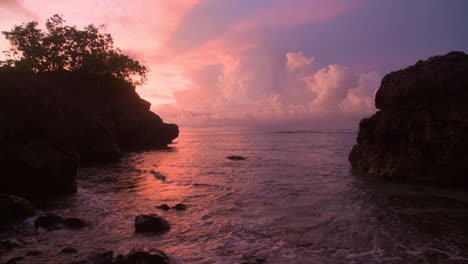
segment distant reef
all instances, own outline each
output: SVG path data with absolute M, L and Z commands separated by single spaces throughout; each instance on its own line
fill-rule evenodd
M 177 124 L 165 124 L 159 116 L 150 111 L 150 103 L 140 98 L 132 84 L 108 75 L 86 74 L 62 71 L 37 74 L 16 70 L 0 71 L 0 192 L 28 197 L 72 193 L 76 191 L 76 174 L 80 164 L 94 164 L 118 160 L 122 152 L 167 146 L 179 133 Z
M 369 118 L 363 119 L 360 123 L 357 141 L 348 157 L 353 168 L 375 178 L 381 178 L 401 181 L 456 186 L 466 188 L 468 184 L 468 55 L 462 52 L 451 52 L 443 56 L 432 57 L 425 61 L 418 61 L 415 65 L 389 74 L 385 76 L 376 95 L 375 103 L 379 111 Z

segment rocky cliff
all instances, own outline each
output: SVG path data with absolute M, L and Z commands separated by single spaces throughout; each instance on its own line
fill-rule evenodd
M 178 136 L 178 126 L 164 123 L 159 116 L 150 111 L 150 103 L 140 98 L 132 85 L 109 76 L 82 74 L 67 72 L 36 74 L 17 71 L 2 71 L 0 77 L 0 192 L 28 196 L 67 193 L 76 191 L 75 177 L 79 164 L 89 164 L 115 160 L 120 157 L 121 152 L 153 147 L 164 147 Z
M 451 52 L 446 55 L 433 57 L 425 61 L 419 61 L 413 66 L 391 73 L 384 77 L 375 99 L 376 106 L 379 110 L 376 114 L 361 121 L 357 141 L 349 156 L 352 167 L 374 177 L 396 180 L 405 181 L 468 186 L 468 55 L 462 52 Z

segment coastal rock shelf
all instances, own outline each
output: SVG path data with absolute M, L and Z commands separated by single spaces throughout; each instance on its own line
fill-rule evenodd
M 178 125 L 164 123 L 159 116 L 150 111 L 150 103 L 140 98 L 132 85 L 124 81 L 106 75 L 84 74 L 63 71 L 37 74 L 19 71 L 0 71 L 0 165 L 1 171 L 0 182 L 0 192 L 29 197 L 39 195 L 70 193 L 76 192 L 75 177 L 79 164 L 92 164 L 116 160 L 120 157 L 122 152 L 154 147 L 165 147 L 178 136 Z
M 466 175 L 468 168 L 468 155 L 466 151 L 468 147 L 468 55 L 462 52 L 451 52 L 443 56 L 432 57 L 425 61 L 419 61 L 413 66 L 391 73 L 384 77 L 375 99 L 376 106 L 379 110 L 375 115 L 361 120 L 357 142 L 348 156 L 353 168 L 374 177 L 403 181 L 468 186 L 468 179 Z

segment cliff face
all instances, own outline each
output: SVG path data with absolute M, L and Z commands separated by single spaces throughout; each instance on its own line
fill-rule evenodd
M 36 195 L 67 193 L 76 191 L 75 176 L 80 163 L 96 163 L 118 159 L 123 151 L 166 146 L 179 135 L 177 125 L 163 123 L 160 117 L 150 111 L 150 103 L 140 98 L 131 85 L 112 77 L 61 72 L 38 75 L 16 72 L 0 72 L 0 170 L 0 192 L 29 196 Z
M 349 156 L 352 167 L 371 176 L 395 180 L 445 184 L 463 186 L 468 187 L 468 55 L 461 52 L 452 52 L 444 56 L 437 56 L 424 61 L 420 61 L 411 67 L 391 73 L 384 77 L 375 98 L 376 106 L 379 110 L 374 116 L 361 120 L 357 142 Z

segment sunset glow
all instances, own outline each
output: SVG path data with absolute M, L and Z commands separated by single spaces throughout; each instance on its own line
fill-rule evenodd
M 140 95 L 152 103 L 152 109 L 166 120 L 187 127 L 249 126 L 271 128 L 283 127 L 315 129 L 356 128 L 358 120 L 374 112 L 374 94 L 384 74 L 405 66 L 417 59 L 454 50 L 468 50 L 468 35 L 459 33 L 462 27 L 468 23 L 465 12 L 468 8 L 466 1 L 385 1 L 363 0 L 356 1 L 340 0 L 263 0 L 259 1 L 201 0 L 81 1 L 59 1 L 8 0 L 0 2 L 0 30 L 9 30 L 13 25 L 32 20 L 42 23 L 53 14 L 62 14 L 69 25 L 105 24 L 119 47 L 126 53 L 148 65 L 151 70 L 146 85 L 137 89 Z M 8 47 L 6 40 L 2 38 L 0 44 L 2 51 Z

